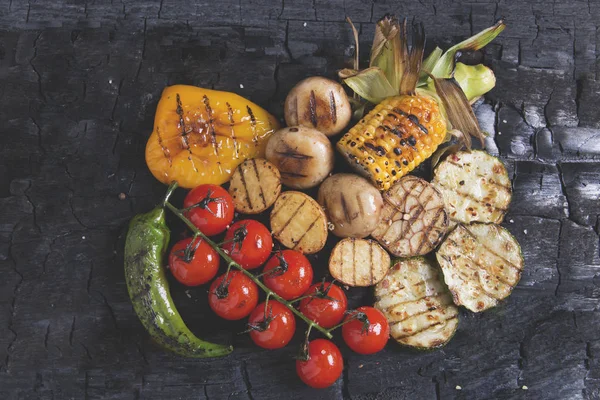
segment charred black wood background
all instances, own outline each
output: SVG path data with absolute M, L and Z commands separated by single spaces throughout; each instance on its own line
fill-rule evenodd
M 599 35 L 600 3 L 596 1 L 454 1 L 262 0 L 178 1 L 0 0 L 0 351 L 0 399 L 282 399 L 523 399 L 600 399 L 600 257 L 599 248 L 600 180 Z M 213 360 L 186 360 L 170 355 L 153 345 L 132 311 L 123 278 L 121 246 L 124 229 L 132 215 L 150 209 L 165 191 L 145 167 L 143 154 L 159 95 L 166 85 L 182 83 L 238 92 L 281 116 L 284 95 L 300 79 L 313 74 L 332 76 L 350 60 L 355 48 L 344 16 L 350 16 L 360 29 L 361 53 L 366 59 L 376 20 L 388 11 L 424 22 L 431 47 L 436 44 L 445 48 L 505 16 L 509 27 L 486 51 L 485 60 L 496 72 L 498 84 L 476 111 L 483 128 L 490 133 L 488 148 L 502 157 L 513 177 L 514 200 L 504 225 L 521 241 L 526 262 L 524 276 L 513 294 L 502 306 L 479 315 L 462 312 L 459 332 L 446 348 L 430 352 L 408 350 L 391 343 L 381 354 L 366 357 L 353 354 L 338 340 L 347 361 L 343 378 L 328 390 L 314 391 L 304 386 L 295 376 L 293 357 L 297 346 L 273 352 L 257 349 L 241 331 L 243 324 L 217 321 L 206 306 L 206 288 L 187 290 L 174 284 L 174 298 L 191 328 L 210 340 L 233 343 L 237 350 L 230 357 Z M 370 299 L 369 291 L 351 291 L 351 303 L 356 306 Z M 323 274 L 326 266 L 316 261 L 318 274 Z

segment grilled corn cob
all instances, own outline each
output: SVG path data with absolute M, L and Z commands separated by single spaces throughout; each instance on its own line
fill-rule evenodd
M 387 190 L 397 180 L 411 171 L 423 161 L 432 155 L 445 138 L 447 132 L 446 121 L 439 108 L 437 101 L 426 95 L 403 95 L 387 98 L 380 103 L 344 136 L 337 144 L 338 150 L 348 159 L 349 163 L 373 181 L 380 190 Z

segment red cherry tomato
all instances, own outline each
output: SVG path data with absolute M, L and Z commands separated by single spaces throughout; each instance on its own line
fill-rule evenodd
M 218 271 L 220 259 L 216 251 L 207 243 L 201 239 L 185 238 L 176 243 L 171 250 L 169 257 L 169 268 L 175 278 L 181 283 L 188 286 L 197 286 L 208 282 L 215 277 Z
M 324 328 L 330 328 L 341 322 L 347 309 L 347 298 L 341 287 L 329 282 L 327 283 L 321 283 L 312 285 L 304 295 L 314 295 L 314 297 L 309 297 L 301 300 L 299 308 L 304 315 Z
M 296 371 L 301 380 L 307 385 L 318 389 L 325 388 L 332 385 L 340 376 L 343 370 L 343 359 L 340 351 L 337 346 L 330 341 L 325 339 L 317 339 L 310 342 L 308 346 L 309 361 L 296 360 Z
M 235 261 L 248 270 L 257 268 L 266 262 L 271 252 L 273 244 L 272 238 L 270 232 L 264 225 L 257 221 L 253 220 L 242 220 L 235 223 L 229 227 L 225 236 L 223 248 L 231 257 Z
M 185 209 L 184 214 L 201 232 L 208 236 L 212 236 L 223 232 L 232 221 L 234 216 L 234 207 L 233 200 L 227 191 L 219 186 L 211 184 L 205 184 L 192 189 L 186 196 L 183 203 Z
M 218 277 L 213 282 L 210 287 L 209 294 L 209 304 L 212 310 L 220 317 L 229 320 L 237 320 L 246 317 L 256 307 L 258 300 L 258 287 L 252 280 L 239 271 L 230 271 L 228 275 L 225 274 Z M 224 280 L 227 275 L 227 281 Z
M 300 296 L 308 289 L 312 282 L 313 276 L 313 271 L 310 263 L 306 257 L 301 253 L 293 250 L 284 250 L 276 253 L 266 264 L 263 271 L 263 281 L 265 285 L 277 294 L 286 300 L 291 300 Z
M 250 330 L 249 334 L 255 344 L 266 349 L 278 349 L 287 345 L 293 337 L 296 326 L 294 315 L 289 309 L 279 302 L 274 300 L 270 300 L 267 305 L 267 309 L 265 313 L 265 303 L 260 303 L 250 315 L 248 323 Z
M 347 316 L 346 319 L 355 318 L 342 326 L 342 335 L 345 342 L 352 350 L 360 354 L 372 354 L 378 352 L 384 348 L 389 338 L 389 325 L 384 315 L 378 310 L 372 307 L 364 306 L 359 308 L 354 312 Z M 358 312 L 363 313 L 368 320 L 368 324 L 361 318 L 356 318 Z

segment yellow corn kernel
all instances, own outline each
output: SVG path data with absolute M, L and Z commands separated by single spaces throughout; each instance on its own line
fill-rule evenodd
M 337 144 L 338 149 L 358 171 L 369 178 L 381 190 L 386 190 L 401 177 L 409 173 L 423 161 L 432 155 L 445 138 L 447 131 L 446 123 L 437 103 L 433 98 L 423 95 L 403 95 L 385 99 L 347 133 L 343 136 Z

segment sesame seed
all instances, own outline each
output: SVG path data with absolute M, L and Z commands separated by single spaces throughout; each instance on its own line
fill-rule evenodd
M 244 86 L 245 85 L 241 84 L 239 85 L 242 90 L 244 87 Z
M 512 219 L 511 218 L 509 222 L 511 223 L 514 223 L 514 220 Z
M 528 386 L 524 385 L 522 386 L 522 390 L 528 390 Z
M 457 390 L 461 390 L 463 388 L 459 385 L 458 385 L 454 388 Z
M 85 240 L 87 238 L 84 236 L 82 236 L 82 239 Z
M 528 232 L 526 228 L 523 232 L 525 233 L 523 234 L 527 234 Z
M 498 132 L 498 135 L 502 135 L 502 132 Z
M 507 123 L 507 120 L 504 119 L 502 122 L 505 123 Z
M 306 27 L 307 25 L 307 24 L 305 21 L 303 24 L 303 27 Z

